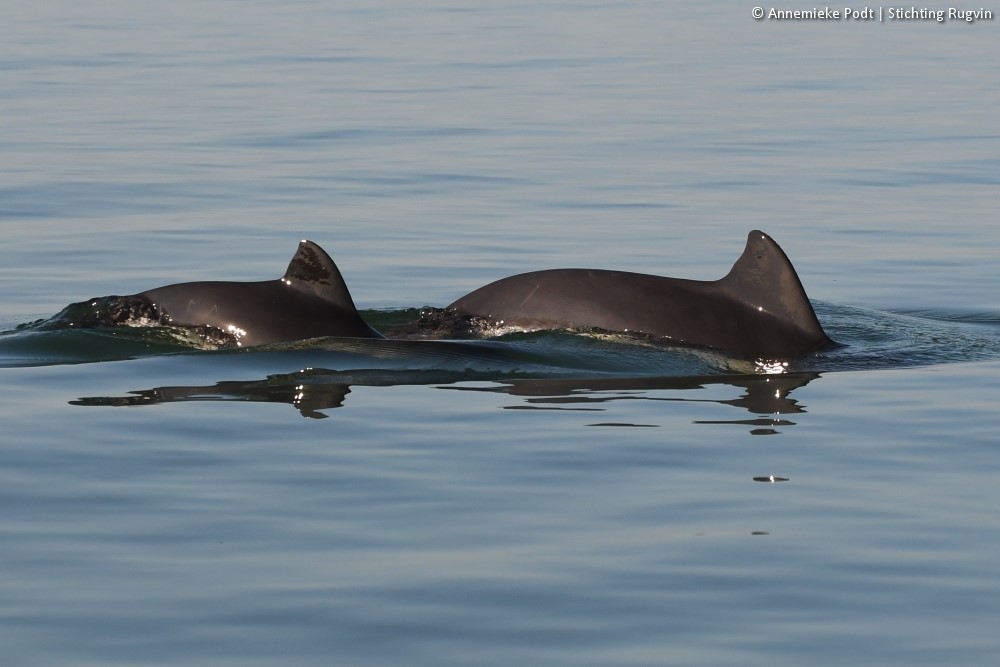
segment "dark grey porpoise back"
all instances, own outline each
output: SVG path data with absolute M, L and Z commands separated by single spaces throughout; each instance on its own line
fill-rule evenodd
M 315 243 L 302 240 L 282 279 L 257 282 L 221 282 L 211 281 L 174 284 L 140 293 L 156 304 L 170 319 L 170 323 L 182 326 L 212 326 L 236 335 L 241 345 L 255 345 L 327 336 L 382 338 L 380 334 L 365 323 L 358 312 L 341 273 L 331 258 Z
M 667 338 L 674 343 L 712 348 L 743 358 L 785 359 L 814 352 L 834 344 L 821 327 L 795 271 L 784 252 L 768 235 L 756 230 L 750 233 L 743 253 L 726 276 L 717 281 L 696 281 L 617 271 L 582 269 L 565 269 L 531 272 L 502 279 L 469 293 L 448 306 L 463 315 L 483 317 L 506 325 L 528 328 L 593 328 L 617 332 L 634 332 Z

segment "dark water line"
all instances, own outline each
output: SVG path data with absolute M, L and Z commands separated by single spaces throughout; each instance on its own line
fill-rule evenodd
M 188 330 L 169 327 L 127 327 L 53 330 L 45 321 L 37 321 L 0 333 L 0 368 L 87 363 L 173 355 L 236 355 L 247 364 L 246 354 L 275 363 L 289 363 L 355 372 L 362 370 L 408 376 L 432 371 L 460 377 L 504 376 L 514 374 L 544 377 L 572 376 L 617 377 L 677 377 L 732 373 L 760 373 L 764 368 L 707 351 L 671 346 L 620 335 L 583 335 L 554 331 L 509 334 L 490 339 L 426 340 L 427 333 L 416 330 L 401 334 L 410 338 L 383 341 L 359 339 L 320 339 L 231 351 L 212 350 L 210 342 Z M 781 370 L 811 372 L 897 368 L 1000 358 L 1000 315 L 988 312 L 968 313 L 922 310 L 891 312 L 819 303 L 815 306 L 825 328 L 842 346 L 788 362 Z M 413 320 L 416 309 L 364 311 L 362 316 L 384 331 L 401 331 Z

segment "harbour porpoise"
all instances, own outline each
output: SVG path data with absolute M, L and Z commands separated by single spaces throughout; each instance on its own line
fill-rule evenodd
M 169 325 L 199 327 L 214 327 L 235 337 L 238 344 L 247 346 L 328 336 L 382 338 L 381 334 L 365 323 L 358 312 L 340 271 L 326 252 L 315 243 L 303 240 L 281 279 L 256 282 L 228 282 L 214 281 L 179 283 L 142 292 L 135 296 L 155 304 L 161 322 Z
M 768 234 L 755 230 L 749 234 L 744 251 L 726 276 L 716 281 L 698 281 L 619 271 L 587 269 L 562 269 L 527 272 L 498 280 L 457 299 L 449 307 L 460 315 L 488 319 L 491 324 L 528 329 L 598 329 L 611 332 L 631 332 L 667 339 L 669 343 L 710 348 L 748 359 L 784 359 L 802 356 L 835 345 L 823 330 L 794 269 L 784 253 Z
M 480 288 L 453 302 L 444 312 L 461 323 L 477 317 L 503 326 L 527 329 L 587 329 L 644 334 L 674 344 L 710 348 L 742 358 L 776 360 L 797 357 L 837 345 L 824 332 L 789 260 L 771 237 L 757 230 L 750 232 L 744 252 L 726 276 L 716 281 L 698 281 L 619 271 L 588 269 L 543 270 L 507 277 Z M 204 281 L 173 284 L 124 297 L 114 296 L 73 304 L 43 325 L 47 328 L 166 325 L 191 328 L 210 341 L 221 332 L 221 346 L 249 346 L 324 337 L 383 339 L 383 335 L 362 320 L 339 269 L 327 253 L 312 241 L 301 241 L 284 275 L 276 280 L 253 282 Z

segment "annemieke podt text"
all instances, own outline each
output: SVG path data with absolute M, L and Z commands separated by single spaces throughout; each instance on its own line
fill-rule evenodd
M 833 21 L 848 20 L 871 21 L 934 21 L 942 23 L 948 21 L 963 21 L 969 23 L 994 20 L 993 12 L 984 8 L 973 10 L 965 10 L 952 7 L 945 9 L 936 9 L 912 7 L 881 7 L 873 8 L 868 6 L 861 8 L 845 7 L 841 9 L 821 8 L 787 10 L 771 7 L 765 12 L 761 7 L 754 7 L 753 17 L 760 20 L 765 18 L 769 20 L 829 20 Z

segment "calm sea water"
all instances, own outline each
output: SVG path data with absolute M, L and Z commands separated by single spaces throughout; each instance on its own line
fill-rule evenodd
M 1000 513 L 1000 301 L 997 296 L 1000 71 L 999 22 L 755 22 L 750 6 L 719 8 L 697 3 L 262 3 L 20 3 L 7 9 L 0 31 L 0 421 L 0 639 L 6 663 L 22 665 L 556 665 L 993 664 L 1000 647 Z M 585 265 L 712 280 L 726 273 L 753 227 L 768 231 L 791 256 L 825 326 L 846 347 L 799 362 L 781 376 L 746 375 L 717 359 L 612 340 L 546 333 L 501 340 L 487 353 L 338 342 L 265 351 L 199 352 L 132 332 L 34 332 L 16 328 L 82 299 L 188 280 L 259 280 L 279 277 L 300 238 L 313 238 L 336 258 L 364 315 L 378 322 L 423 305 L 443 305 L 490 280 L 524 270 Z

